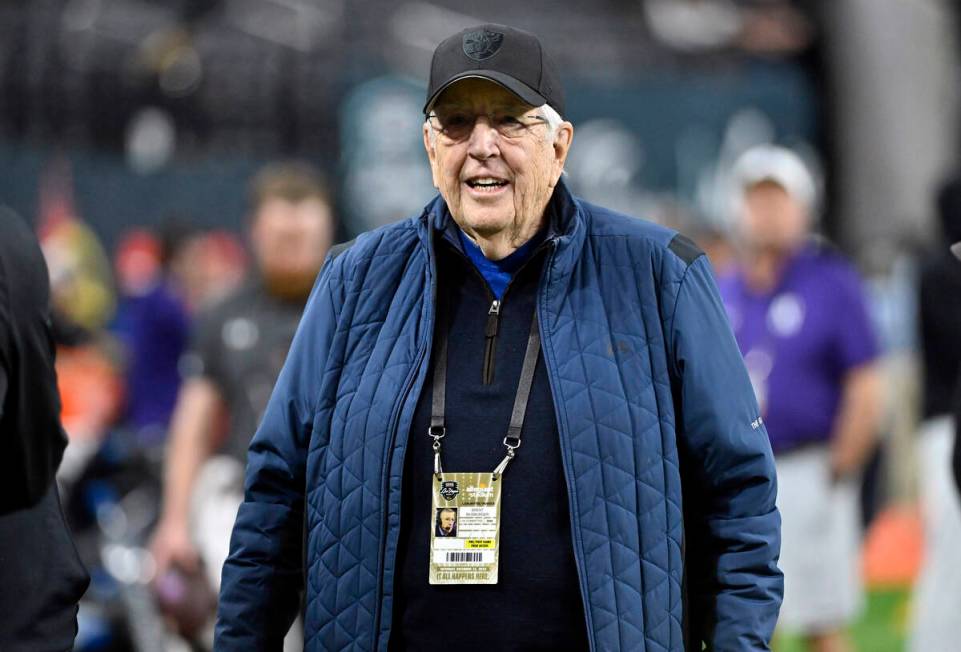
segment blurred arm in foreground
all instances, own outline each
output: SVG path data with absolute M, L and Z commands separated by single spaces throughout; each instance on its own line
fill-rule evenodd
M 60 400 L 57 388 L 50 316 L 50 290 L 47 269 L 35 237 L 18 216 L 0 211 L 0 443 L 4 449 L 0 459 L 0 623 L 0 650 L 71 649 L 77 632 L 77 603 L 90 583 L 65 523 L 54 477 L 67 441 L 60 423 Z

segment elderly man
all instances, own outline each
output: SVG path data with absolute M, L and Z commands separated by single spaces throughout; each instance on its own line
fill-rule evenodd
M 437 645 L 466 650 L 702 650 L 766 650 L 776 620 L 782 588 L 773 458 L 758 408 L 705 258 L 691 242 L 669 230 L 581 202 L 569 193 L 561 177 L 573 134 L 556 71 L 535 36 L 512 28 L 487 24 L 455 34 L 436 47 L 432 63 L 422 136 L 439 196 L 417 217 L 368 233 L 328 257 L 249 455 L 245 500 L 239 511 L 223 578 L 217 637 L 220 650 L 268 649 L 276 645 L 296 613 L 301 579 L 306 580 L 305 633 L 308 650 L 423 650 Z M 436 537 L 435 514 L 443 507 L 457 507 L 457 538 Z

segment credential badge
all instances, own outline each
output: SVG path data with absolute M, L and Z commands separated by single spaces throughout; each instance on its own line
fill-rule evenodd
M 463 37 L 463 51 L 470 58 L 476 61 L 481 61 L 489 58 L 498 52 L 503 42 L 504 34 L 484 29 L 466 33 Z
M 439 492 L 445 500 L 449 501 L 454 499 L 459 494 L 458 481 L 442 481 Z

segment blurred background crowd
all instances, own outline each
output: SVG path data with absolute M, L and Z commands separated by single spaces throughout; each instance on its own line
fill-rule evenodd
M 196 492 L 231 505 L 245 446 L 262 411 L 312 280 L 329 245 L 418 212 L 434 193 L 422 144 L 421 114 L 430 54 L 442 37 L 488 19 L 533 31 L 549 46 L 562 72 L 575 139 L 567 167 L 570 188 L 586 199 L 680 229 L 706 249 L 719 276 L 737 264 L 731 167 L 741 154 L 756 145 L 777 144 L 795 151 L 811 174 L 815 228 L 856 264 L 865 281 L 869 316 L 879 342 L 884 395 L 879 438 L 861 477 L 860 566 L 868 596 L 850 630 L 855 650 L 905 650 L 914 626 L 912 593 L 925 565 L 925 541 L 942 534 L 925 529 L 923 427 L 949 411 L 961 363 L 961 265 L 946 250 L 961 234 L 961 15 L 951 0 L 663 0 L 484 2 L 352 0 L 9 0 L 0 4 L 0 205 L 34 225 L 49 266 L 57 317 L 58 373 L 69 445 L 59 474 L 65 508 L 93 582 L 81 608 L 77 650 L 201 650 L 210 641 L 210 613 L 231 523 L 189 503 Z M 802 650 L 799 638 L 784 630 L 776 649 Z

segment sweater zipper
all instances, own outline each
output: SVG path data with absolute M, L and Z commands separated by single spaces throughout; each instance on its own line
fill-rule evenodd
M 550 240 L 545 240 L 532 251 L 528 257 L 512 275 L 502 294 L 501 299 L 497 299 L 493 294 L 487 281 L 471 260 L 461 252 L 456 251 L 466 262 L 480 280 L 491 301 L 485 326 L 485 348 L 482 367 L 482 385 L 491 385 L 493 381 L 496 356 L 496 344 L 502 307 L 508 293 L 514 281 L 533 258 L 549 245 Z
M 498 335 L 501 300 L 494 299 L 491 304 L 488 314 L 485 331 L 485 349 L 482 376 L 484 385 L 490 385 L 493 381 L 496 336 Z

